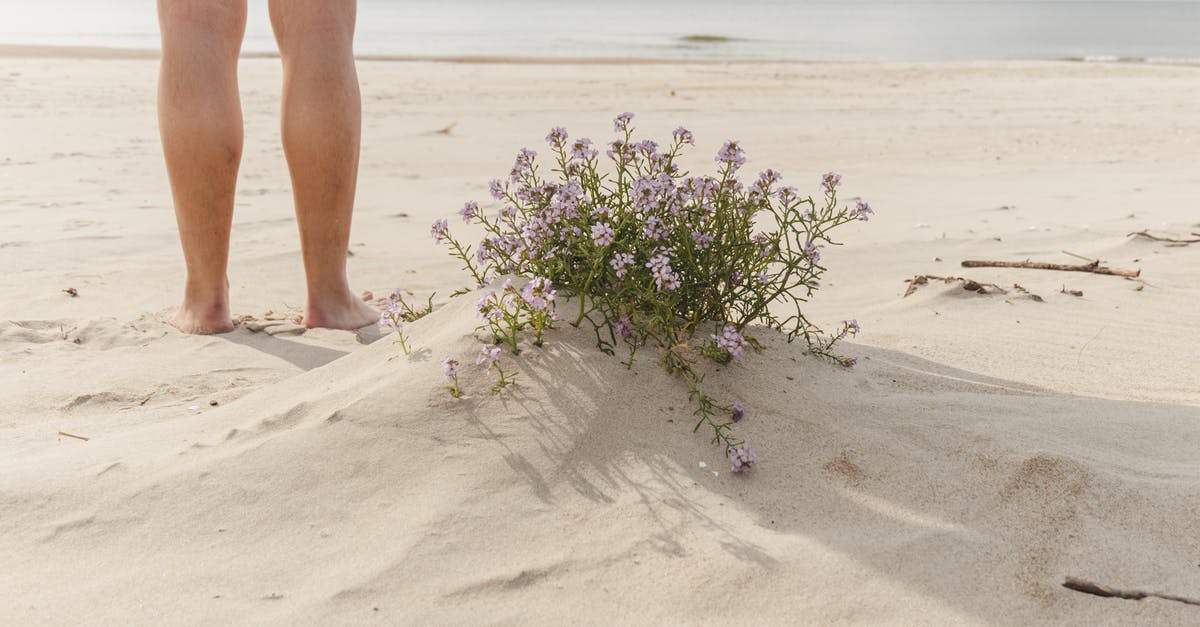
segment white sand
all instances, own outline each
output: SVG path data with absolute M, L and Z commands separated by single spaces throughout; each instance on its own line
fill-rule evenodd
M 518 359 L 521 387 L 494 398 L 471 367 L 461 401 L 446 396 L 437 362 L 446 353 L 469 359 L 478 349 L 469 299 L 453 300 L 413 327 L 415 358 L 373 334 L 301 330 L 287 320 L 303 300 L 301 268 L 276 122 L 279 71 L 273 59 L 246 60 L 241 71 L 247 134 L 230 267 L 235 313 L 255 319 L 229 335 L 190 338 L 157 321 L 156 312 L 176 303 L 182 268 L 154 121 L 154 60 L 42 58 L 26 53 L 0 58 L 0 556 L 0 623 L 688 623 L 1135 623 L 1196 624 L 1200 609 L 1169 600 L 1107 600 L 1060 587 L 1066 575 L 1124 588 L 1200 597 L 1200 279 L 1200 245 L 1175 247 L 1125 236 L 1142 228 L 1178 237 L 1200 230 L 1196 69 L 1044 63 L 925 65 L 530 65 L 362 62 L 366 121 L 351 270 L 357 288 L 447 294 L 464 283 L 455 265 L 428 237 L 428 224 L 485 193 L 522 144 L 537 148 L 550 125 L 607 140 L 611 115 L 629 109 L 652 138 L 686 124 L 700 139 L 692 164 L 705 169 L 723 138 L 742 139 L 754 167 L 776 167 L 792 184 L 815 191 L 818 174 L 833 168 L 879 212 L 871 222 L 846 228 L 844 247 L 828 250 L 829 280 L 809 311 L 822 324 L 856 316 L 863 324 L 854 371 L 833 368 L 762 332 L 768 350 L 709 377 L 721 393 L 746 399 L 750 412 L 738 428 L 763 459 L 751 476 L 732 476 L 704 434 L 693 435 L 685 390 L 644 356 L 632 373 L 594 349 L 587 333 L 565 329 Z M 1079 273 L 958 267 L 967 258 L 1077 262 L 1063 250 L 1142 270 L 1142 281 Z M 904 299 L 905 279 L 918 274 L 954 275 L 1027 288 L 1045 301 L 930 283 Z

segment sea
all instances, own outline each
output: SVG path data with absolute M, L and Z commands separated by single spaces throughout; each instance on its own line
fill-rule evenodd
M 1200 1 L 1126 0 L 891 0 L 359 0 L 356 51 L 361 55 L 408 58 L 487 57 L 871 61 L 908 61 L 1053 59 L 1200 64 Z M 0 44 L 49 44 L 151 49 L 159 47 L 155 1 L 145 0 L 0 0 Z M 265 0 L 249 0 L 250 15 L 243 51 L 268 53 L 274 49 Z

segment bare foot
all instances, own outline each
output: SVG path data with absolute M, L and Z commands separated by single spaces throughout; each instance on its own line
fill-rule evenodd
M 203 307 L 192 306 L 186 301 L 168 318 L 168 322 L 186 334 L 215 334 L 228 332 L 233 330 L 235 326 L 227 304 L 220 304 Z
M 369 305 L 362 299 L 347 291 L 343 297 L 317 301 L 310 298 L 303 320 L 304 325 L 309 328 L 322 328 L 352 330 L 379 323 L 380 312 Z

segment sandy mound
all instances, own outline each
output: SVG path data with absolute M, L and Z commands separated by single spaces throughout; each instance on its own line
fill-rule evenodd
M 1176 602 L 1107 600 L 1061 588 L 1066 574 L 1117 586 L 1182 593 L 1199 588 L 1195 451 L 1200 444 L 1200 409 L 1070 397 L 951 370 L 888 350 L 849 347 L 863 358 L 855 371 L 834 368 L 763 332 L 767 350 L 710 377 L 720 394 L 740 394 L 750 409 L 739 429 L 763 460 L 750 476 L 733 476 L 704 435 L 693 435 L 685 390 L 654 364 L 649 352 L 632 372 L 593 348 L 587 331 L 565 328 L 514 361 L 521 373 L 519 388 L 493 397 L 473 367 L 465 367 L 465 397 L 454 401 L 441 388 L 440 357 L 477 352 L 470 298 L 461 298 L 411 326 L 417 352 L 408 358 L 386 340 L 230 401 L 85 441 L 42 438 L 0 461 L 0 550 L 7 556 L 0 613 L 9 621 L 261 621 L 277 623 L 379 620 L 421 623 L 610 622 L 722 622 L 748 613 L 784 622 L 820 615 L 821 621 L 1106 622 L 1195 620 L 1196 609 Z

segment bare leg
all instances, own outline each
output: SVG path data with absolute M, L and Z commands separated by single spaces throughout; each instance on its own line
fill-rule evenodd
M 358 328 L 378 321 L 378 313 L 350 291 L 346 274 L 346 262 L 358 167 L 361 126 L 361 101 L 352 47 L 356 13 L 355 0 L 269 0 L 271 19 L 283 62 L 282 139 L 292 181 L 308 290 L 305 326 L 345 329 Z
M 162 38 L 162 49 L 158 101 L 159 125 L 187 270 L 184 299 L 172 322 L 183 331 L 191 333 L 215 333 L 233 329 L 228 300 L 227 262 L 234 196 L 243 140 L 242 115 L 237 86 L 237 61 L 246 21 L 246 0 L 159 0 L 158 7 Z

